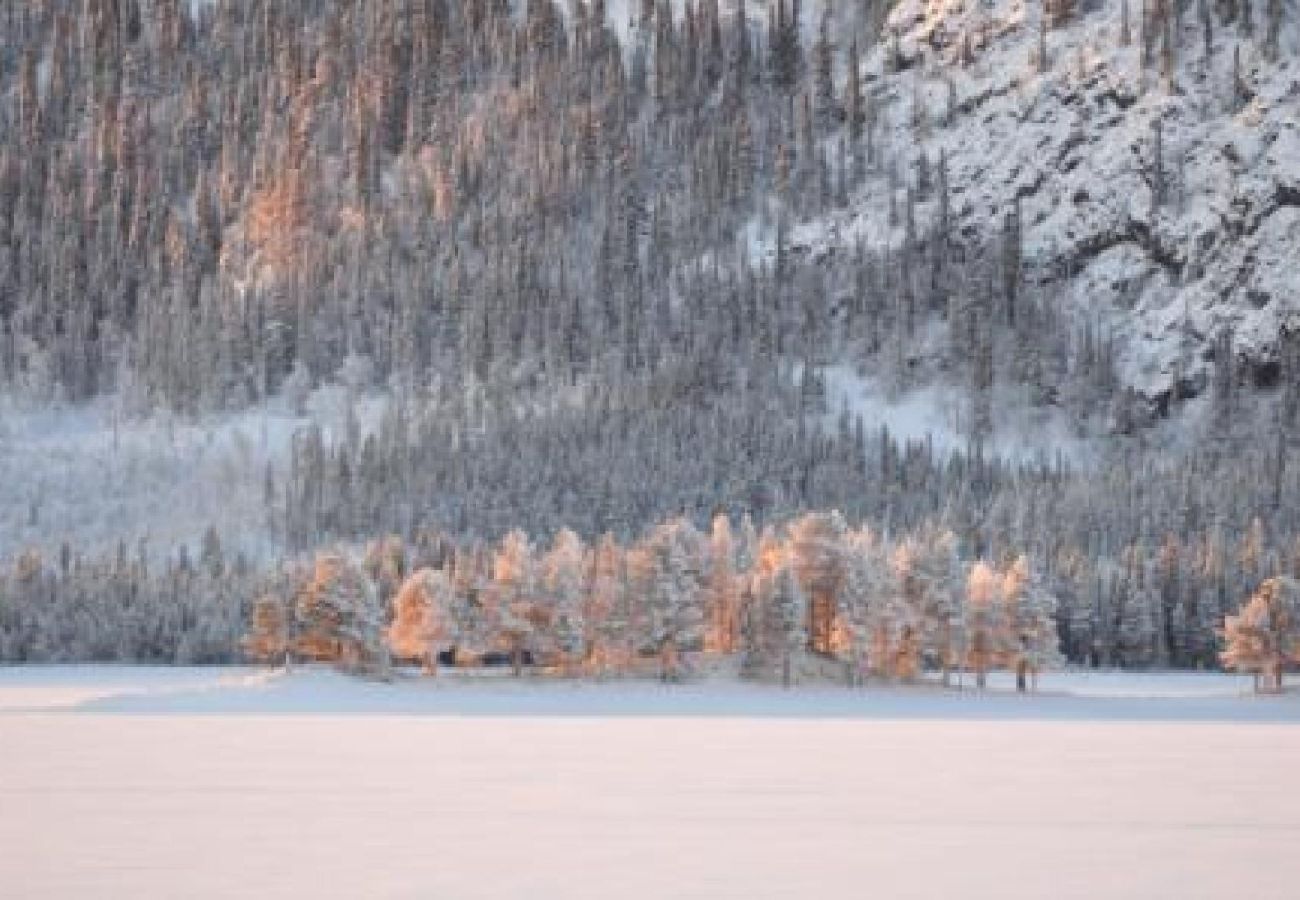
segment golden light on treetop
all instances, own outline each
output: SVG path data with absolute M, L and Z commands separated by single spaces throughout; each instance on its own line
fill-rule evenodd
M 1226 617 L 1222 633 L 1225 645 L 1221 658 L 1224 665 L 1235 670 L 1255 674 L 1256 689 L 1261 689 L 1260 676 L 1264 676 L 1262 690 L 1281 691 L 1285 667 L 1300 661 L 1300 582 L 1285 576 L 1278 576 L 1264 581 L 1238 613 Z

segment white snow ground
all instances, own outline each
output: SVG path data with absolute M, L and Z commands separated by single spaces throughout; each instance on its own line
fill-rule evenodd
M 1005 680 L 984 696 L 927 690 L 803 688 L 793 691 L 715 683 L 670 687 L 641 683 L 571 684 L 490 679 L 361 683 L 316 670 L 280 676 L 249 669 L 35 668 L 0 669 L 0 891 L 12 897 L 277 896 L 402 897 L 979 897 L 1290 898 L 1299 877 L 1296 753 L 1300 750 L 1300 699 L 1245 697 L 1246 682 L 1226 676 L 1082 674 L 1047 676 L 1037 698 L 1008 695 Z

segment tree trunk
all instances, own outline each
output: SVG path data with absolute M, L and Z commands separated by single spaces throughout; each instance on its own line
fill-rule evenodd
M 521 676 L 522 672 L 522 649 L 521 642 L 516 638 L 512 638 L 510 648 L 512 671 L 512 675 L 517 678 Z
M 1026 693 L 1028 688 L 1027 682 L 1028 666 L 1026 661 L 1022 659 L 1017 661 L 1016 668 L 1016 689 L 1018 693 Z
M 952 638 L 951 633 L 951 624 L 946 618 L 943 623 L 942 638 L 941 665 L 942 675 L 942 685 L 945 689 L 950 686 L 951 668 L 951 653 L 950 653 Z
M 671 641 L 665 641 L 661 646 L 660 654 L 661 670 L 661 680 L 666 682 L 674 679 L 675 675 L 675 647 Z
M 976 688 L 983 690 L 986 686 L 986 671 L 984 665 L 981 663 L 976 666 Z
M 782 684 L 784 688 L 790 688 L 792 679 L 791 670 L 791 658 L 789 652 L 784 652 L 782 659 Z

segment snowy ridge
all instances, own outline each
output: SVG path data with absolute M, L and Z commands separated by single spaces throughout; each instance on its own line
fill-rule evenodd
M 922 151 L 933 165 L 945 155 L 957 241 L 996 229 L 1020 198 L 1026 283 L 1101 331 L 1121 336 L 1120 376 L 1150 401 L 1165 398 L 1183 356 L 1184 398 L 1204 388 L 1210 339 L 1229 326 L 1249 377 L 1267 386 L 1276 360 L 1278 331 L 1300 313 L 1293 261 L 1300 252 L 1300 69 L 1295 62 L 1300 36 L 1291 21 L 1284 21 L 1277 62 L 1265 59 L 1261 24 L 1252 40 L 1216 20 L 1211 58 L 1203 59 L 1201 21 L 1190 4 L 1177 35 L 1172 85 L 1161 84 L 1159 46 L 1145 72 L 1139 62 L 1139 4 L 1130 4 L 1132 43 L 1119 45 L 1121 3 L 1082 4 L 1064 28 L 1046 30 L 1047 70 L 1037 71 L 1040 7 L 1015 0 L 981 2 L 903 0 L 892 11 L 887 28 L 897 32 L 902 71 L 890 64 L 895 45 L 886 37 L 864 64 L 863 73 L 884 130 L 879 140 L 896 151 L 904 184 Z M 899 245 L 903 226 L 888 223 L 885 174 L 877 173 L 846 210 L 797 224 L 791 242 L 814 256 L 864 240 L 870 245 Z M 1154 124 L 1161 122 L 1163 198 L 1153 199 Z M 1242 98 L 1233 99 L 1233 53 L 1240 52 Z M 920 133 L 912 127 L 916 98 L 924 104 Z M 963 36 L 969 36 L 972 62 L 962 65 Z M 933 202 L 919 204 L 922 222 L 935 212 Z

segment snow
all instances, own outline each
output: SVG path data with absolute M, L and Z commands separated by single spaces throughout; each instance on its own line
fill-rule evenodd
M 0 713 L 66 712 L 165 715 L 330 715 L 339 714 L 447 716 L 608 717 L 725 717 L 870 719 L 1211 721 L 1300 723 L 1300 696 L 1253 696 L 1250 678 L 1220 673 L 1081 671 L 1042 674 L 1036 695 L 1016 696 L 1010 673 L 991 673 L 988 692 L 942 690 L 936 683 L 902 687 L 877 684 L 855 691 L 825 681 L 805 683 L 791 690 L 738 682 L 723 670 L 682 684 L 664 685 L 652 680 L 562 680 L 549 677 L 511 678 L 507 669 L 445 671 L 435 680 L 401 669 L 390 682 L 364 680 L 313 667 L 285 671 L 246 667 L 169 667 L 74 665 L 0 667 Z
M 939 454 L 968 449 L 970 399 L 962 390 L 935 382 L 893 393 L 877 378 L 862 374 L 850 365 L 832 364 L 818 370 L 826 385 L 829 427 L 833 427 L 842 410 L 847 409 L 852 416 L 860 417 L 869 435 L 884 428 L 899 442 L 930 442 Z M 994 434 L 986 450 L 1005 459 L 1024 461 L 1061 458 L 1072 463 L 1085 463 L 1096 455 L 1087 443 L 1074 435 L 1062 410 L 1028 413 L 1028 404 L 1000 398 L 992 404 L 995 420 Z M 1004 394 L 1016 392 L 1016 388 L 1002 384 L 998 390 Z
M 312 670 L 276 677 L 246 669 L 40 668 L 0 669 L 4 762 L 0 774 L 0 882 L 11 896 L 366 897 L 807 897 L 819 895 L 913 897 L 1285 898 L 1300 875 L 1294 758 L 1300 746 L 1296 699 L 1231 697 L 1244 683 L 1218 675 L 1074 673 L 1044 678 L 1049 697 L 942 695 L 925 689 L 863 692 L 696 685 L 509 683 L 510 679 L 373 684 Z M 992 721 L 953 714 L 961 705 L 1021 709 Z M 1102 709 L 1145 710 L 1139 717 L 1092 715 Z M 73 689 L 89 692 L 75 709 L 67 704 Z M 401 705 L 435 714 L 398 716 Z
M 888 70 L 889 40 L 875 47 L 863 63 L 863 75 L 875 108 L 884 118 L 879 143 L 907 177 L 922 150 L 932 162 L 946 154 L 953 226 L 960 236 L 997 231 L 1017 194 L 1021 197 L 1026 282 L 1075 319 L 1121 338 L 1118 365 L 1122 381 L 1150 397 L 1168 388 L 1177 362 L 1185 315 L 1192 345 L 1201 345 L 1223 326 L 1232 326 L 1239 352 L 1260 360 L 1271 357 L 1280 325 L 1298 314 L 1293 260 L 1300 249 L 1300 214 L 1295 203 L 1300 162 L 1300 90 L 1294 61 L 1300 30 L 1284 23 L 1278 63 L 1265 63 L 1261 49 L 1228 26 L 1216 27 L 1213 57 L 1206 69 L 1198 16 L 1184 15 L 1173 91 L 1161 86 L 1157 63 L 1142 82 L 1136 45 L 1118 46 L 1120 3 L 1082 4 L 1070 24 L 1048 33 L 1050 68 L 1041 75 L 1033 67 L 1041 9 L 1018 0 L 901 0 L 891 8 L 887 30 L 899 32 L 901 51 L 913 63 L 900 73 Z M 843 208 L 794 224 L 790 241 L 817 259 L 839 247 L 900 245 L 903 226 L 888 223 L 887 179 L 884 170 L 873 173 Z M 1153 124 L 1161 120 L 1167 200 L 1152 214 L 1151 168 Z M 1252 99 L 1241 110 L 1232 109 L 1229 90 L 1233 50 L 1239 44 Z M 963 67 L 957 58 L 961 34 L 972 34 L 973 64 Z M 750 228 L 739 237 L 762 256 L 770 241 Z M 927 112 L 919 133 L 912 126 L 913 97 L 921 97 Z M 949 78 L 956 98 L 952 122 L 944 123 Z M 936 214 L 932 199 L 917 206 L 920 224 Z M 1208 369 L 1208 360 L 1194 351 L 1189 375 Z M 1135 24 L 1141 4 L 1128 4 Z
M 227 689 L 247 689 L 275 677 L 276 673 L 267 670 L 238 667 L 171 667 L 163 666 L 56 665 L 0 667 L 0 716 L 7 713 L 66 710 L 89 707 L 103 700 L 129 698 L 137 698 L 154 702 L 171 694 L 191 696 L 197 693 Z

